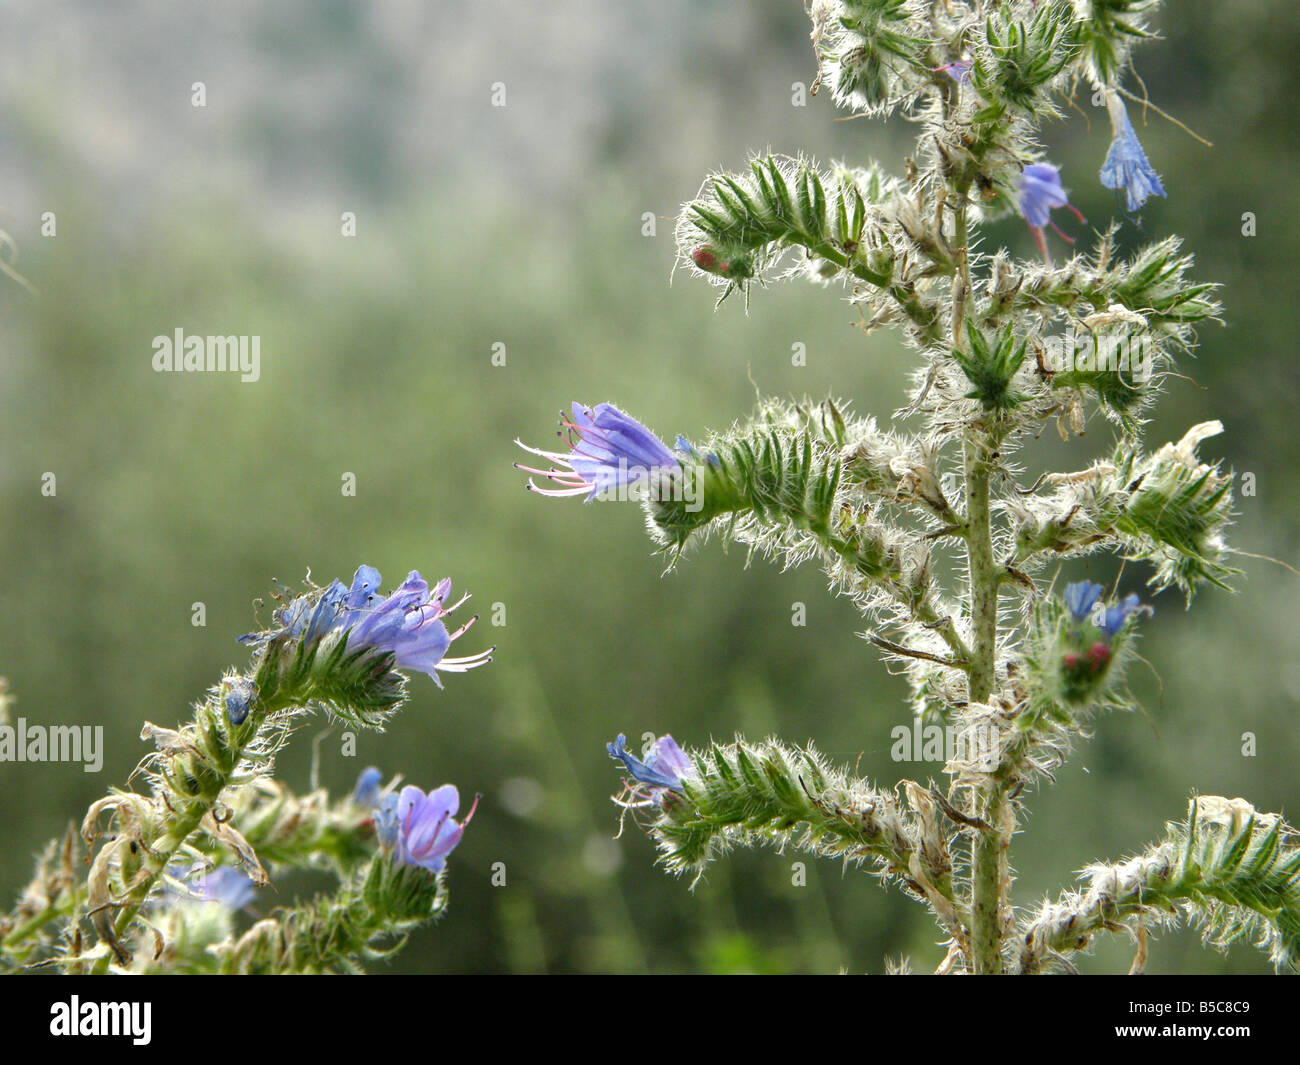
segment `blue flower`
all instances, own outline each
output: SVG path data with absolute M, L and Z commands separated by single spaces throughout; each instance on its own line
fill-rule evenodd
M 395 669 L 425 672 L 441 688 L 437 671 L 460 672 L 491 662 L 492 648 L 464 658 L 446 658 L 450 645 L 478 619 L 476 615 L 452 633 L 441 620 L 465 602 L 467 594 L 450 607 L 443 607 L 452 587 L 449 579 L 443 579 L 431 590 L 418 571 L 412 571 L 400 587 L 387 597 L 380 594 L 381 576 L 375 568 L 363 565 L 357 568 L 350 588 L 335 580 L 325 589 L 298 597 L 272 615 L 280 628 L 241 637 L 240 642 L 257 646 L 278 639 L 296 638 L 311 644 L 332 633 L 346 633 L 349 651 L 370 650 L 393 654 Z
M 1113 139 L 1099 175 L 1101 184 L 1123 194 L 1126 208 L 1129 212 L 1137 212 L 1151 195 L 1165 197 L 1166 193 L 1156 172 L 1149 162 L 1131 124 L 1125 107 L 1118 94 L 1112 90 L 1107 93 L 1107 105 L 1113 133 Z
M 1144 607 L 1136 593 L 1130 593 L 1124 600 L 1105 609 L 1097 626 L 1109 639 L 1113 639 L 1119 632 L 1133 613 L 1140 610 L 1153 611 L 1148 605 Z
M 241 909 L 249 904 L 254 896 L 254 885 L 249 877 L 237 869 L 227 866 L 221 866 L 199 879 L 195 885 L 195 895 L 202 901 L 215 902 L 231 910 Z
M 383 776 L 382 772 L 376 767 L 371 766 L 363 770 L 359 776 L 352 795 L 352 800 L 354 804 L 365 809 L 375 808 L 378 804 Z
M 1027 166 L 1021 175 L 1017 187 L 1017 206 L 1030 228 L 1040 252 L 1047 258 L 1047 252 L 1042 229 L 1049 225 L 1065 242 L 1073 244 L 1073 239 L 1060 230 L 1051 219 L 1050 213 L 1053 208 L 1064 207 L 1072 212 L 1080 222 L 1086 221 L 1083 215 L 1069 203 L 1061 182 L 1058 168 L 1048 163 L 1038 163 Z
M 1104 589 L 1101 585 L 1088 581 L 1070 583 L 1065 589 L 1064 598 L 1067 608 L 1076 621 L 1082 621 L 1089 617 L 1095 605 L 1103 593 Z
M 396 796 L 389 796 L 396 802 L 386 803 L 375 821 L 381 842 L 395 848 L 394 860 L 398 865 L 418 866 L 436 873 L 443 869 L 446 858 L 458 844 L 476 809 L 477 798 L 461 824 L 453 819 L 459 805 L 459 796 L 455 785 L 445 785 L 426 794 L 419 787 L 407 786 Z
M 644 797 L 650 801 L 659 801 L 665 791 L 681 791 L 683 779 L 694 775 L 694 768 L 689 758 L 669 734 L 658 737 L 644 763 L 626 750 L 626 735 L 620 733 L 615 742 L 607 744 L 607 751 L 612 758 L 622 762 L 633 779 L 642 784 L 650 785 Z
M 253 701 L 257 694 L 257 687 L 250 681 L 243 677 L 237 677 L 229 681 L 230 686 L 224 700 L 226 712 L 231 725 L 240 725 L 247 717 Z
M 933 69 L 937 73 L 946 73 L 959 85 L 969 85 L 971 80 L 972 61 L 968 59 L 961 59 Z
M 358 570 L 337 627 L 348 632 L 348 646 L 351 650 L 366 647 L 394 653 L 396 668 L 424 672 L 441 687 L 436 671 L 462 672 L 491 661 L 492 648 L 464 658 L 446 658 L 451 643 L 462 635 L 477 620 L 476 615 L 454 632 L 449 632 L 441 619 L 466 602 L 467 594 L 450 607 L 443 606 L 451 590 L 451 580 L 443 579 L 431 590 L 418 571 L 412 571 L 400 587 L 381 600 L 376 590 L 380 576 L 373 569 L 363 566 Z
M 272 618 L 278 627 L 237 637 L 238 643 L 256 647 L 279 640 L 300 639 L 306 642 L 317 642 L 334 627 L 348 589 L 335 579 L 327 588 L 298 596 L 273 611 Z
M 680 471 L 680 463 L 670 450 L 645 426 L 608 403 L 586 408 L 575 402 L 572 406 L 572 421 L 562 418 L 560 436 L 567 438 L 571 450 L 567 454 L 532 448 L 516 440 L 520 447 L 547 460 L 552 465 L 546 470 L 515 464 L 517 469 L 544 478 L 559 487 L 542 489 L 530 479 L 526 487 L 546 496 L 571 496 L 585 494 L 588 501 L 612 490 L 639 483 L 660 470 Z
M 1041 163 L 1028 166 L 1021 175 L 1018 190 L 1020 211 L 1031 227 L 1041 229 L 1050 223 L 1050 210 L 1067 204 L 1067 197 L 1060 180 L 1058 168 L 1049 164 Z

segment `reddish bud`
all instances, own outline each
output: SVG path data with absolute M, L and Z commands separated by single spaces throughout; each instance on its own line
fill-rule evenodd
M 691 251 L 691 258 L 701 270 L 726 276 L 730 270 L 729 264 L 723 260 L 719 260 L 712 248 L 706 245 L 702 245 Z
M 1101 642 L 1096 642 L 1087 651 L 1086 656 L 1093 672 L 1098 672 L 1108 663 L 1111 651 L 1108 645 Z

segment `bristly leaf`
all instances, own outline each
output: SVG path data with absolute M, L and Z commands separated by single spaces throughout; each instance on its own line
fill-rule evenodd
M 1028 24 L 1004 2 L 984 22 L 984 36 L 975 52 L 972 70 L 972 83 L 986 105 L 972 117 L 975 124 L 1001 126 L 1008 112 L 1038 118 L 1057 114 L 1049 94 L 1067 65 L 1080 49 L 1073 37 L 1073 10 L 1068 0 L 1044 0 L 1036 6 Z
M 1089 885 L 1085 891 L 1068 893 L 1058 903 L 1048 903 L 1023 927 L 1020 972 L 1037 972 L 1059 954 L 1088 949 L 1098 932 L 1116 927 L 1151 929 L 1172 923 L 1179 915 L 1202 930 L 1207 944 L 1223 950 L 1236 943 L 1251 943 L 1266 951 L 1278 969 L 1300 969 L 1300 835 L 1276 813 L 1260 813 L 1245 800 L 1202 795 L 1191 801 L 1186 821 L 1169 825 L 1165 840 L 1137 857 L 1114 865 L 1094 865 L 1083 871 Z
M 1088 0 L 1075 8 L 1080 12 L 1073 28 L 1073 37 L 1080 49 L 1087 73 L 1096 85 L 1115 84 L 1133 43 L 1153 36 L 1146 24 L 1146 14 L 1158 6 L 1158 0 Z
M 1012 389 L 1011 383 L 1026 359 L 1026 341 L 1017 338 L 1010 327 L 1003 328 L 991 344 L 978 327 L 968 321 L 966 325 L 966 351 L 955 347 L 951 354 L 973 387 L 965 397 L 979 401 L 984 410 L 994 412 L 1009 412 L 1026 400 L 1027 396 Z
M 1217 421 L 1194 426 L 1178 443 L 1170 443 L 1148 456 L 1132 441 L 1121 442 L 1109 462 L 1096 463 L 1090 470 L 1048 478 L 1056 490 L 1050 495 L 1026 495 L 1004 505 L 1013 522 L 1016 565 L 1027 565 L 1046 553 L 1069 556 L 1119 547 L 1132 559 L 1148 561 L 1156 567 L 1150 582 L 1157 590 L 1175 585 L 1190 597 L 1202 580 L 1226 589 L 1228 578 L 1239 572 L 1226 564 L 1225 532 L 1232 519 L 1232 474 L 1200 461 L 1195 451 L 1201 441 L 1223 430 Z
M 951 865 L 944 842 L 933 834 L 933 825 L 901 805 L 894 797 L 829 766 L 815 748 L 794 748 L 772 740 L 752 745 L 739 738 L 734 744 L 714 744 L 702 751 L 691 752 L 694 772 L 683 779 L 681 791 L 664 797 L 647 829 L 659 848 L 662 863 L 673 873 L 700 876 L 710 861 L 735 846 L 795 848 L 820 856 L 870 862 L 874 869 L 924 899 L 918 874 L 941 896 L 951 894 Z
M 881 116 L 915 96 L 931 78 L 924 60 L 929 30 L 925 24 L 924 7 L 913 0 L 831 0 L 813 8 L 813 39 L 823 75 L 830 85 L 837 104 Z
M 699 197 L 684 207 L 676 234 L 682 259 L 716 284 L 745 288 L 751 280 L 766 278 L 788 250 L 801 249 L 805 259 L 817 263 L 817 276 L 823 280 L 839 274 L 884 288 L 890 281 L 888 237 L 881 229 L 885 221 L 868 206 L 872 189 L 859 189 L 855 172 L 840 166 L 824 176 L 810 160 L 767 156 L 752 158 L 747 175 L 717 174 L 706 181 Z M 878 200 L 883 191 L 877 180 L 874 190 Z
M 1176 584 L 1189 597 L 1202 579 L 1226 589 L 1226 579 L 1237 572 L 1222 562 L 1227 549 L 1222 535 L 1232 518 L 1232 474 L 1222 472 L 1218 466 L 1201 463 L 1195 453 L 1200 441 L 1223 430 L 1218 421 L 1193 427 L 1178 444 L 1167 444 L 1152 455 L 1144 457 L 1134 448 L 1122 444 L 1115 454 L 1112 500 L 1118 506 L 1113 523 L 1131 557 L 1152 561 L 1157 567 L 1151 582 L 1157 589 Z
M 1004 264 L 998 292 L 989 304 L 990 318 L 995 320 L 1009 311 L 1029 310 L 1047 314 L 1058 308 L 1074 312 L 1079 318 L 1108 310 L 1114 306 L 1141 316 L 1148 329 L 1184 348 L 1189 346 L 1194 325 L 1217 318 L 1222 307 L 1212 296 L 1218 286 L 1190 279 L 1193 257 L 1182 253 L 1179 238 L 1171 237 L 1147 246 L 1130 259 L 1117 258 L 1113 227 L 1104 234 L 1093 256 L 1077 255 L 1055 268 L 1017 268 Z

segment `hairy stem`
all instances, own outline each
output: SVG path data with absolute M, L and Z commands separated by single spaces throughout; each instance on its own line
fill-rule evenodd
M 972 703 L 988 701 L 995 687 L 997 622 L 998 568 L 995 561 L 991 536 L 990 483 L 991 438 L 984 435 L 966 442 L 965 454 L 968 533 L 967 542 L 970 601 L 973 642 L 967 695 Z M 1005 795 L 1001 784 L 991 780 L 977 792 L 972 812 L 992 827 L 976 836 L 972 858 L 971 935 L 975 967 L 978 973 L 1002 972 L 1002 916 L 1007 875 L 1008 834 L 1004 833 Z
M 953 279 L 952 292 L 952 313 L 951 330 L 954 344 L 960 345 L 967 298 L 970 292 L 969 249 L 968 224 L 966 205 L 966 191 L 969 185 L 964 185 L 956 190 L 955 221 L 955 234 L 954 238 L 955 252 L 958 259 L 958 269 Z

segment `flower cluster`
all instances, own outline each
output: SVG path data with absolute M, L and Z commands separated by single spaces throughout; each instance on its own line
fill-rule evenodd
M 1103 674 L 1112 661 L 1115 641 L 1125 627 L 1130 617 L 1140 611 L 1153 612 L 1151 607 L 1143 605 L 1136 593 L 1131 593 L 1118 603 L 1102 605 L 1103 587 L 1089 580 L 1067 585 L 1063 597 L 1071 624 L 1067 626 L 1065 636 L 1066 649 L 1061 656 L 1061 664 L 1068 688 L 1081 689 L 1090 688 L 1093 681 Z
M 301 973 L 351 971 L 417 926 L 438 918 L 448 904 L 445 878 L 439 875 L 475 811 L 456 821 L 460 797 L 454 787 L 396 790 L 374 766 L 362 771 L 350 796 L 333 801 L 323 787 L 298 798 L 271 775 L 277 755 L 294 733 L 297 719 L 318 711 L 359 726 L 379 729 L 406 702 L 407 670 L 437 674 L 469 670 L 490 660 L 491 649 L 458 659 L 447 652 L 475 619 L 450 632 L 444 620 L 468 598 L 449 603 L 450 580 L 431 586 L 415 571 L 386 595 L 378 570 L 362 564 L 348 586 L 337 580 L 279 602 L 270 628 L 238 638 L 254 652 L 246 672 L 227 671 L 194 706 L 193 718 L 175 730 L 145 723 L 140 737 L 155 746 L 136 769 L 149 791 L 118 787 L 91 804 L 78 830 L 51 844 L 24 899 L 40 899 L 41 921 L 28 900 L 0 920 L 0 971 L 38 959 L 68 972 Z M 326 870 L 339 878 L 337 888 L 308 902 L 278 906 L 238 935 L 234 919 L 275 876 L 292 869 Z M 74 859 L 83 844 L 88 874 L 73 876 Z M 77 927 L 86 918 L 97 942 L 89 950 Z
M 1081 622 L 1091 618 L 1104 592 L 1104 587 L 1091 581 L 1074 582 L 1067 586 L 1063 597 L 1070 614 L 1076 621 Z M 1141 609 L 1151 610 L 1143 607 L 1137 594 L 1131 593 L 1119 603 L 1104 607 L 1094 620 L 1096 627 L 1112 641 L 1133 613 Z
M 455 631 L 449 631 L 443 620 L 469 598 L 467 594 L 450 606 L 444 606 L 452 586 L 446 577 L 431 589 L 418 571 L 412 571 L 401 585 L 386 597 L 380 593 L 381 575 L 375 568 L 363 564 L 357 568 L 350 587 L 336 579 L 327 587 L 297 597 L 274 612 L 278 628 L 241 637 L 239 641 L 254 647 L 289 638 L 310 646 L 318 644 L 328 636 L 343 636 L 349 653 L 368 650 L 392 654 L 394 669 L 424 672 L 441 687 L 438 672 L 462 672 L 490 662 L 494 647 L 463 658 L 446 657 L 451 644 L 468 630 L 478 618 L 474 615 Z M 235 703 L 246 714 L 247 700 L 242 694 Z M 227 698 L 228 711 L 236 709 Z

